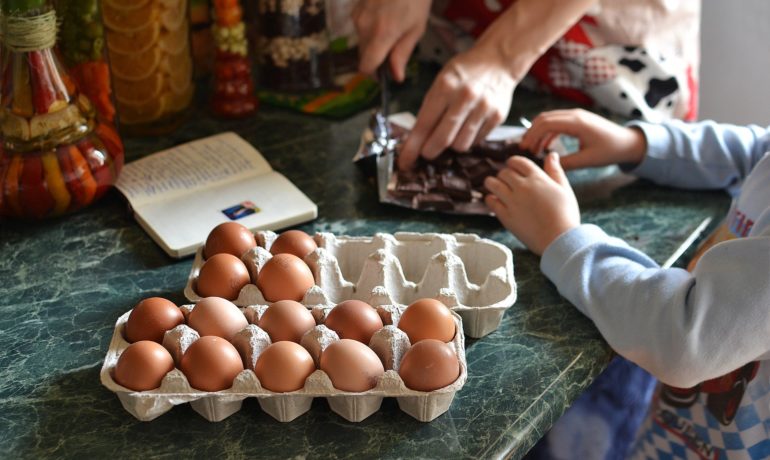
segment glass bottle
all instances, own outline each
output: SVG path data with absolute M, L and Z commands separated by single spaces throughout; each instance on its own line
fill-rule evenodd
M 190 105 L 194 94 L 193 67 L 189 35 L 188 0 L 140 0 L 128 2 L 124 0 L 101 0 L 101 4 L 114 90 L 122 132 L 132 135 L 154 135 L 168 133 L 180 125 L 183 120 L 183 115 Z
M 115 106 L 112 89 L 110 71 L 106 54 L 104 32 L 98 0 L 55 0 L 55 6 L 60 23 L 58 47 L 64 64 L 78 87 L 91 101 L 95 105 L 98 119 L 115 124 Z
M 259 69 L 259 84 L 260 88 L 286 92 L 293 92 L 331 87 L 331 60 L 329 48 L 329 39 L 326 27 L 325 0 L 256 0 L 258 20 L 256 52 Z
M 257 98 L 254 93 L 254 84 L 252 79 L 245 25 L 243 19 L 243 11 L 240 0 L 213 0 L 215 24 L 213 31 L 216 46 L 214 76 L 214 93 L 212 99 L 212 109 L 218 116 L 230 118 L 244 117 L 250 115 L 256 111 L 258 104 Z
M 211 27 L 212 24 L 210 0 L 190 0 L 189 10 L 190 22 L 190 35 L 191 47 L 193 58 L 193 64 L 195 76 L 207 76 L 211 74 L 213 68 L 214 56 L 214 42 Z
M 57 16 L 51 0 L 5 0 L 0 5 L 3 36 L 2 79 L 0 86 L 0 212 L 4 217 L 36 219 L 59 215 L 82 208 L 102 196 L 115 182 L 123 164 L 123 145 L 112 124 L 98 118 L 94 104 L 77 86 L 55 53 Z

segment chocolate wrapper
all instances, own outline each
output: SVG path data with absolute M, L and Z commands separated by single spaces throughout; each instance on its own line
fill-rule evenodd
M 470 215 L 494 215 L 484 202 L 484 196 L 488 193 L 483 184 L 485 177 L 496 174 L 505 166 L 505 162 L 510 156 L 518 155 L 526 156 L 541 166 L 545 153 L 537 155 L 521 149 L 517 146 L 526 128 L 513 126 L 501 126 L 492 131 L 485 141 L 475 146 L 468 152 L 445 151 L 437 159 L 429 161 L 420 158 L 412 171 L 399 171 L 395 165 L 395 158 L 401 143 L 414 125 L 415 117 L 409 113 L 398 113 L 389 117 L 392 135 L 386 146 L 380 141 L 371 125 L 364 132 L 359 150 L 353 160 L 370 171 L 372 163 L 376 163 L 379 201 L 418 210 Z M 548 149 L 565 155 L 569 150 L 564 144 L 564 137 L 557 137 Z

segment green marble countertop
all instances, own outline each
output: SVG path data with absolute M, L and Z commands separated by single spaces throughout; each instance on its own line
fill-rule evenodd
M 261 411 L 256 400 L 248 398 L 239 412 L 219 423 L 208 423 L 185 403 L 151 422 L 138 422 L 123 409 L 117 397 L 99 384 L 99 371 L 117 318 L 144 297 L 161 296 L 186 304 L 182 292 L 193 259 L 170 260 L 133 220 L 122 197 L 114 190 L 94 206 L 73 215 L 39 223 L 0 222 L 0 458 L 278 457 L 283 458 L 460 458 L 521 457 L 607 365 L 612 353 L 591 323 L 564 300 L 538 270 L 538 259 L 527 251 L 492 218 L 452 216 L 417 212 L 379 204 L 374 184 L 350 162 L 369 114 L 365 112 L 343 121 L 331 121 L 263 107 L 254 119 L 224 123 L 211 119 L 204 108 L 196 108 L 181 129 L 164 138 L 127 140 L 128 161 L 169 146 L 225 130 L 235 130 L 259 149 L 278 172 L 282 172 L 318 204 L 319 218 L 301 227 L 304 231 L 357 235 L 402 231 L 431 232 L 473 232 L 512 248 L 519 300 L 506 313 L 498 330 L 480 340 L 467 340 L 468 381 L 456 396 L 449 411 L 430 423 L 421 423 L 399 410 L 395 400 L 386 398 L 380 411 L 360 423 L 349 423 L 329 410 L 326 400 L 316 399 L 310 411 L 290 423 L 279 423 Z M 722 193 L 687 192 L 662 188 L 628 178 L 611 167 L 572 174 L 585 222 L 596 223 L 664 263 L 693 235 L 705 219 L 718 218 L 727 210 L 728 198 Z M 511 121 L 522 115 L 531 117 L 541 109 L 566 105 L 544 97 L 530 95 L 518 92 Z M 415 99 L 399 95 L 401 108 L 415 109 Z

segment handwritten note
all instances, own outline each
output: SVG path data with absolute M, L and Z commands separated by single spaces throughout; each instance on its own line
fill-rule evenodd
M 147 201 L 176 197 L 194 190 L 241 179 L 247 176 L 270 172 L 271 168 L 265 159 L 247 142 L 230 132 L 204 139 L 205 140 L 185 144 L 149 156 L 127 164 L 121 174 L 117 186 L 135 206 Z

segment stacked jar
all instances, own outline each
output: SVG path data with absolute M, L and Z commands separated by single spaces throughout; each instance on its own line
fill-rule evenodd
M 192 59 L 189 38 L 188 0 L 139 0 L 128 2 L 121 0 L 102 0 L 102 9 L 117 104 L 122 128 L 130 134 L 156 134 L 169 132 L 181 123 L 183 113 L 190 105 L 194 92 Z
M 331 85 L 331 63 L 325 13 L 324 0 L 257 0 L 257 11 L 259 19 L 256 45 L 260 74 L 260 87 L 280 91 L 299 91 L 323 88 Z
M 214 93 L 212 99 L 212 109 L 218 116 L 231 118 L 244 117 L 254 113 L 258 104 L 254 91 L 248 49 L 248 42 L 246 36 L 246 29 L 243 19 L 243 11 L 240 0 L 213 0 L 215 24 L 213 28 L 213 33 L 216 45 L 214 80 Z
M 3 37 L 2 68 L 4 77 L 0 83 L 0 131 L 2 143 L 0 147 L 0 215 L 16 218 L 38 219 L 70 212 L 86 206 L 104 194 L 116 180 L 123 162 L 123 145 L 110 121 L 114 113 L 109 95 L 109 75 L 99 63 L 101 59 L 99 45 L 86 46 L 76 56 L 83 72 L 93 72 L 94 81 L 84 81 L 80 87 L 70 75 L 55 53 L 57 22 L 57 13 L 51 0 L 8 0 L 0 3 Z M 81 4 L 78 10 L 83 18 L 98 17 L 98 10 Z M 96 38 L 100 31 L 96 20 L 93 28 L 84 33 L 86 38 Z M 92 101 L 88 94 L 99 94 Z

